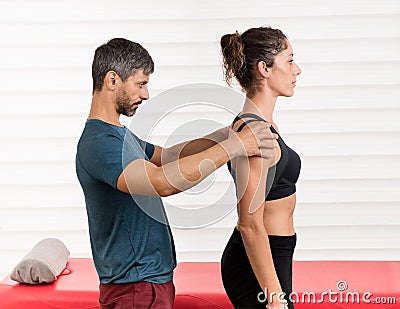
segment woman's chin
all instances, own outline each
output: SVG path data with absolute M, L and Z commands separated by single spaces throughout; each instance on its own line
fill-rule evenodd
M 290 91 L 287 92 L 282 94 L 281 96 L 288 97 L 292 97 L 294 94 L 294 90 Z

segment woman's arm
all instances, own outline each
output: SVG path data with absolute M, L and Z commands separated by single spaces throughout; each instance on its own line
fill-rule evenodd
M 264 226 L 263 218 L 266 187 L 266 179 L 268 170 L 275 158 L 268 159 L 264 159 L 258 157 L 238 158 L 232 161 L 237 177 L 238 209 L 239 216 L 238 229 L 241 234 L 248 258 L 260 286 L 265 294 L 267 290 L 268 307 L 283 308 L 279 300 L 282 300 L 282 296 L 278 297 L 282 291 L 276 272 L 273 261 L 267 232 Z

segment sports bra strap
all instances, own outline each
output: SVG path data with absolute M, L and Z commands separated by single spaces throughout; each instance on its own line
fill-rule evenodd
M 247 113 L 240 115 L 236 116 L 232 124 L 233 125 L 238 121 L 241 119 L 243 120 L 243 122 L 239 127 L 237 131 L 238 132 L 240 132 L 247 124 L 258 121 L 266 122 L 263 118 L 255 114 L 251 113 Z M 251 119 L 246 121 L 242 118 L 252 118 Z
M 260 120 L 255 119 L 252 119 L 248 120 L 243 120 L 243 122 L 239 127 L 237 130 L 237 132 L 239 132 L 248 124 L 253 122 L 257 122 Z

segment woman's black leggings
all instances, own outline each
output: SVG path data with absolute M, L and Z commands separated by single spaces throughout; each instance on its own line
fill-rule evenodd
M 236 309 L 252 309 L 261 308 L 265 309 L 267 302 L 264 295 L 259 293 L 262 291 L 253 271 L 247 256 L 240 232 L 236 228 L 228 242 L 223 254 L 221 262 L 222 280 L 227 294 L 230 300 Z M 292 291 L 292 265 L 294 249 L 296 244 L 296 234 L 291 236 L 280 236 L 268 235 L 274 264 L 282 290 L 286 293 L 285 297 L 288 302 L 289 309 L 294 309 L 293 304 L 289 300 L 289 296 Z

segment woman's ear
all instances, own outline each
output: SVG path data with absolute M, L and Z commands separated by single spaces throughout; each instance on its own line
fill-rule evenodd
M 269 70 L 271 69 L 269 69 L 264 61 L 259 61 L 257 65 L 257 68 L 262 77 L 267 78 L 269 78 Z

